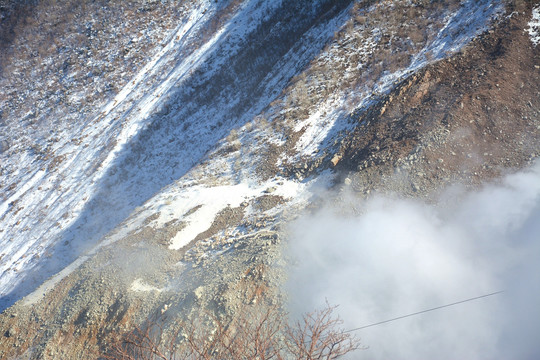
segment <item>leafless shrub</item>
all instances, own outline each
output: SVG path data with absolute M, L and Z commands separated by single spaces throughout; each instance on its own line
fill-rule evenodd
M 286 344 L 294 359 L 336 359 L 346 354 L 359 348 L 359 340 L 343 330 L 338 328 L 342 323 L 339 317 L 335 317 L 333 313 L 336 307 L 332 307 L 328 303 L 326 307 L 304 315 L 302 319 L 297 321 L 292 325 L 288 325 L 286 330 L 287 338 Z
M 426 41 L 426 35 L 424 31 L 420 28 L 416 26 L 415 26 L 408 32 L 408 36 L 414 44 L 420 44 Z
M 227 136 L 226 139 L 227 142 L 232 143 L 238 140 L 238 130 L 234 129 L 233 128 Z
M 304 315 L 301 319 L 291 324 L 286 322 L 287 315 L 278 305 L 257 304 L 242 306 L 230 320 L 223 320 L 206 312 L 191 320 L 180 324 L 180 330 L 168 337 L 166 342 L 162 324 L 155 320 L 144 328 L 139 328 L 124 337 L 116 339 L 109 354 L 104 355 L 105 359 L 129 360 L 134 359 L 152 360 L 157 359 L 170 360 L 175 359 L 198 360 L 221 359 L 225 360 L 256 359 L 266 360 L 303 359 L 336 359 L 359 348 L 359 340 L 338 327 L 343 323 L 333 314 L 335 307 L 329 306 Z
M 156 322 L 144 329 L 138 327 L 132 332 L 122 338 L 119 337 L 114 340 L 110 354 L 103 355 L 102 358 L 107 359 L 128 360 L 135 359 L 142 360 L 165 359 L 174 359 L 174 344 L 166 343 L 162 340 L 163 330 L 162 324 Z
M 261 116 L 257 118 L 256 118 L 254 122 L 255 128 L 262 130 L 263 130 L 267 129 L 270 125 L 270 124 L 266 117 L 262 116 Z
M 334 315 L 335 308 L 327 304 L 325 308 L 306 314 L 295 322 L 288 321 L 288 316 L 265 279 L 266 266 L 262 264 L 247 268 L 242 279 L 230 288 L 239 302 L 228 311 L 224 309 L 211 311 L 206 308 L 194 312 L 186 319 L 166 323 L 166 318 L 162 317 L 151 320 L 146 324 L 125 335 L 113 337 L 111 349 L 103 358 L 108 359 L 130 360 L 134 359 L 151 360 L 157 359 L 168 360 L 178 359 L 191 360 L 208 360 L 212 359 L 229 360 L 257 359 L 262 360 L 287 360 L 336 359 L 359 348 L 359 340 L 340 328 L 342 321 Z

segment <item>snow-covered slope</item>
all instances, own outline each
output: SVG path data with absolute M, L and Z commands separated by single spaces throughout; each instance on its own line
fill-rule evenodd
M 210 1 L 200 1 L 192 5 L 162 48 L 116 97 L 100 109 L 82 126 L 54 129 L 55 144 L 48 151 L 55 155 L 52 161 L 39 161 L 30 152 L 4 159 L 4 167 L 11 170 L 2 176 L 8 192 L 0 207 L 2 223 L 1 233 L 2 253 L 0 288 L 3 300 L 6 305 L 73 260 L 157 191 L 181 176 L 232 129 L 247 122 L 278 94 L 291 76 L 298 72 L 319 50 L 343 19 L 346 3 L 330 6 L 323 1 L 310 3 L 309 7 L 298 4 L 258 1 L 245 2 L 227 9 L 231 13 L 223 20 L 223 8 Z M 277 18 L 287 19 L 298 15 L 298 10 L 302 15 L 299 21 L 280 24 Z
M 326 182 L 326 178 L 290 179 L 284 174 L 267 177 L 258 175 L 259 159 L 269 144 L 282 145 L 287 141 L 286 135 L 265 123 L 277 123 L 290 112 L 285 106 L 271 105 L 294 77 L 312 61 L 336 68 L 342 65 L 344 48 L 349 72 L 373 72 L 370 62 L 389 30 L 379 26 L 351 22 L 354 31 L 347 32 L 345 26 L 353 7 L 346 1 L 284 2 L 259 0 L 230 4 L 224 17 L 223 7 L 212 1 L 196 1 L 148 64 L 110 101 L 97 110 L 83 125 L 50 130 L 56 140 L 48 150 L 55 157 L 41 160 L 28 151 L 4 159 L 2 181 L 5 197 L 0 205 L 0 280 L 1 308 L 6 307 L 97 245 L 99 240 L 140 206 L 129 226 L 118 234 L 136 230 L 149 215 L 160 214 L 152 225 L 158 228 L 172 220 L 183 220 L 188 224 L 173 240 L 169 247 L 178 249 L 193 240 L 210 225 L 216 215 L 227 206 L 235 206 L 268 193 L 295 200 L 288 205 L 300 204 L 309 198 L 309 188 Z M 324 96 L 320 94 L 321 85 L 310 75 L 303 82 L 303 89 L 295 82 L 281 99 L 298 105 L 303 90 L 308 99 L 308 116 L 292 117 L 291 129 L 300 134 L 293 152 L 276 152 L 275 166 L 303 161 L 330 147 L 339 134 L 353 126 L 348 121 L 352 114 L 370 105 L 399 82 L 430 63 L 456 52 L 483 30 L 502 8 L 497 1 L 468 1 L 454 9 L 432 12 L 433 32 L 412 54 L 410 60 L 394 69 L 373 74 L 371 84 L 349 85 Z M 394 7 L 393 2 L 376 4 L 359 11 L 368 18 L 384 7 Z M 340 28 L 343 36 L 321 50 Z M 354 38 L 354 33 L 365 36 L 360 40 Z M 203 164 L 188 172 L 203 159 Z
M 148 54 L 147 62 L 132 73 L 131 66 L 115 70 L 129 78 L 110 101 L 102 102 L 68 126 L 71 117 L 19 123 L 13 113 L 3 111 L 1 140 L 0 272 L 0 331 L 0 352 L 11 358 L 81 358 L 110 349 L 109 335 L 117 336 L 156 318 L 163 318 L 163 331 L 178 334 L 177 320 L 204 310 L 216 311 L 216 316 L 232 316 L 242 302 L 253 303 L 246 288 L 252 280 L 270 301 L 282 304 L 281 294 L 269 294 L 283 283 L 287 259 L 282 252 L 291 220 L 303 213 L 335 201 L 343 214 L 363 211 L 363 205 L 376 191 L 435 200 L 441 188 L 458 182 L 469 188 L 528 164 L 539 154 L 538 91 L 535 38 L 537 12 L 531 4 L 510 4 L 504 1 L 330 1 L 201 0 L 181 3 L 181 9 L 168 11 L 180 17 L 165 20 L 174 26 Z M 141 0 L 140 17 L 148 16 L 144 6 L 158 2 Z M 135 32 L 127 36 L 142 42 L 144 32 Z

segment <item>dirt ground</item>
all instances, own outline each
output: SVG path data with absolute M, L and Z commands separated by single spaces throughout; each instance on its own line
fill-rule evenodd
M 527 165 L 540 155 L 540 48 L 534 47 L 524 29 L 527 25 L 526 5 L 515 8 L 513 14 L 483 36 L 470 43 L 462 53 L 437 63 L 403 82 L 379 104 L 358 118 L 360 125 L 343 140 L 339 152 L 342 158 L 337 167 L 344 175 L 353 178 L 352 187 L 358 191 L 368 193 L 375 189 L 384 189 L 414 196 L 425 196 L 445 185 L 459 183 L 468 186 L 476 185 Z

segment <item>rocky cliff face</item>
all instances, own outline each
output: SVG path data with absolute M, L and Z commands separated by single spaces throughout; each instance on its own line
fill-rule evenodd
M 62 6 L 46 1 L 37 3 L 30 20 L 9 20 L 14 30 L 2 58 L 1 136 L 1 278 L 0 353 L 6 358 L 83 358 L 106 352 L 112 336 L 123 333 L 153 317 L 166 318 L 165 331 L 175 330 L 175 320 L 203 308 L 230 315 L 245 298 L 245 282 L 254 282 L 265 295 L 280 301 L 279 289 L 287 273 L 283 253 L 287 224 L 302 212 L 320 206 L 322 194 L 333 202 L 362 200 L 380 192 L 435 201 L 437 192 L 451 183 L 471 188 L 531 164 L 540 154 L 539 50 L 535 42 L 534 3 L 525 1 L 450 1 L 446 3 L 419 1 L 226 1 L 160 2 L 154 1 L 73 3 L 73 17 L 63 18 Z

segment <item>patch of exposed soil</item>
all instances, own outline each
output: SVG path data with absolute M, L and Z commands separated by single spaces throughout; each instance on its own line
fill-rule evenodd
M 194 241 L 196 242 L 200 240 L 206 239 L 229 227 L 229 226 L 238 224 L 242 220 L 244 216 L 244 208 L 242 207 L 230 208 L 232 207 L 227 207 L 218 213 L 215 218 L 211 226 L 205 231 L 197 235 Z
M 253 205 L 253 206 L 256 211 L 265 212 L 272 209 L 277 206 L 284 203 L 285 199 L 281 196 L 277 195 L 263 195 L 254 200 Z
M 458 182 L 468 185 L 476 185 L 486 180 L 498 177 L 510 170 L 521 168 L 540 155 L 540 60 L 540 48 L 534 47 L 524 30 L 530 17 L 531 5 L 522 4 L 516 13 L 500 22 L 495 28 L 474 41 L 461 53 L 451 58 L 438 62 L 406 80 L 379 103 L 358 118 L 359 126 L 343 140 L 339 152 L 342 158 L 336 168 L 345 173 L 354 172 L 353 188 L 366 193 L 374 189 L 385 189 L 418 196 L 434 190 L 445 184 Z

